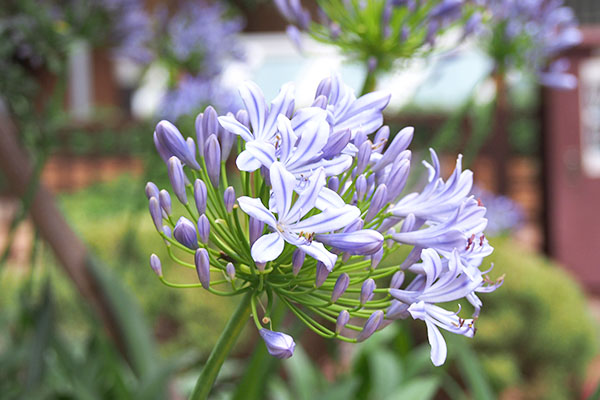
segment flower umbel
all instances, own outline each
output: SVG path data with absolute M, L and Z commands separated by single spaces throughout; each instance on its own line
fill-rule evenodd
M 439 328 L 467 336 L 474 335 L 474 319 L 465 319 L 436 305 L 465 298 L 474 305 L 476 318 L 482 306 L 476 293 L 491 292 L 500 285 L 483 278 L 479 266 L 492 249 L 482 232 L 486 225 L 485 210 L 471 195 L 472 172 L 462 170 L 459 157 L 455 171 L 446 182 L 441 178 L 439 161 L 433 150 L 429 182 L 422 192 L 401 196 L 410 170 L 412 128 L 401 129 L 386 148 L 390 134 L 381 115 L 390 95 L 378 91 L 358 98 L 336 75 L 321 81 L 312 107 L 295 108 L 293 86 L 285 85 L 268 107 L 260 88 L 250 82 L 239 90 L 246 108 L 233 115 L 217 117 L 211 106 L 196 120 L 196 137 L 185 140 L 177 128 L 163 120 L 156 129 L 155 143 L 168 166 L 174 197 L 150 183 L 145 188 L 154 225 L 166 244 L 169 255 L 180 266 L 196 269 L 200 283 L 182 285 L 168 281 L 169 269 L 153 255 L 150 264 L 162 282 L 172 287 L 202 287 L 213 294 L 230 296 L 247 293 L 255 324 L 271 355 L 283 359 L 293 355 L 295 343 L 289 335 L 274 331 L 269 315 L 274 301 L 280 301 L 316 334 L 349 342 L 361 342 L 396 319 L 420 319 L 426 322 L 435 366 L 444 363 L 447 348 Z M 400 265 L 391 265 L 384 261 L 399 245 L 412 246 L 412 251 Z M 173 216 L 170 198 L 179 199 L 186 211 L 186 216 Z M 237 171 L 228 171 L 225 164 L 231 148 L 236 154 Z

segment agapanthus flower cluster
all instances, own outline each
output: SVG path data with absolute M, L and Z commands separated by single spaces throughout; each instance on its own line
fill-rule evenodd
M 575 76 L 567 72 L 569 65 L 568 61 L 564 59 L 553 60 L 561 52 L 579 43 L 582 39 L 581 33 L 578 29 L 578 22 L 572 9 L 564 5 L 564 0 L 474 0 L 485 8 L 483 18 L 488 29 L 488 52 L 502 67 L 513 66 L 519 68 L 525 67 L 534 72 L 537 76 L 540 83 L 547 86 L 563 89 L 573 89 L 577 83 Z
M 292 39 L 299 43 L 299 31 L 307 31 L 317 40 L 337 45 L 345 53 L 354 59 L 366 63 L 371 70 L 385 71 L 390 69 L 397 60 L 406 60 L 417 55 L 424 54 L 432 49 L 438 36 L 450 28 L 465 22 L 472 16 L 474 8 L 465 0 L 433 0 L 429 1 L 401 0 L 352 1 L 340 0 L 319 2 L 317 19 L 313 20 L 308 10 L 302 7 L 300 0 L 276 0 L 275 2 L 280 12 L 289 23 L 288 32 Z
M 360 343 L 395 320 L 410 318 L 426 322 L 433 364 L 440 365 L 446 360 L 446 344 L 439 328 L 470 337 L 475 334 L 475 322 L 482 305 L 477 293 L 494 291 L 502 281 L 492 282 L 479 267 L 492 249 L 484 235 L 486 209 L 470 194 L 472 186 L 472 172 L 462 170 L 460 156 L 450 178 L 442 179 L 437 154 L 431 149 L 428 182 L 423 191 L 411 193 L 406 187 L 413 155 L 409 148 L 414 128 L 406 127 L 390 137 L 390 129 L 383 125 L 383 111 L 391 97 L 385 92 L 373 92 L 359 97 L 335 75 L 320 82 L 311 107 L 296 107 L 293 85 L 286 84 L 269 105 L 258 87 L 249 81 L 239 91 L 244 107 L 235 114 L 219 115 L 209 106 L 196 119 L 194 136 L 186 139 L 174 125 L 166 121 L 159 122 L 154 133 L 155 146 L 167 166 L 172 192 L 148 183 L 146 187 L 150 214 L 171 258 L 180 266 L 196 269 L 199 283 L 181 284 L 170 282 L 157 255 L 151 255 L 150 264 L 163 283 L 175 287 L 201 287 L 214 294 L 228 296 L 251 292 L 253 320 L 271 355 L 281 358 L 291 357 L 296 346 L 292 337 L 273 328 L 270 313 L 273 302 L 280 301 L 308 327 L 321 336 Z M 441 303 L 456 302 L 464 298 L 475 308 L 471 318 L 460 317 L 459 311 L 442 308 Z M 411 250 L 401 264 L 388 261 L 388 257 L 402 246 Z M 173 196 L 187 210 L 184 216 L 173 215 Z M 235 156 L 235 168 L 228 169 L 226 161 Z
M 486 231 L 488 235 L 492 236 L 504 234 L 512 232 L 518 229 L 524 225 L 526 218 L 525 212 L 522 206 L 509 197 L 496 194 L 475 185 L 472 191 L 472 195 L 487 207 L 486 217 L 488 220 Z
M 234 96 L 233 92 L 226 95 L 218 80 L 226 61 L 242 59 L 242 52 L 236 39 L 243 26 L 242 19 L 231 16 L 229 11 L 222 3 L 214 2 L 185 0 L 177 3 L 177 7 L 172 14 L 165 8 L 161 8 L 156 11 L 156 28 L 157 34 L 156 51 L 161 61 L 170 73 L 169 91 L 163 100 L 161 109 L 163 117 L 176 120 L 182 115 L 198 112 L 204 106 L 211 104 L 219 109 L 226 109 Z

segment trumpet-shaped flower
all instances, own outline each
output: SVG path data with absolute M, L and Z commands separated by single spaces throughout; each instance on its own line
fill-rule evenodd
M 252 217 L 261 221 L 271 228 L 273 232 L 262 236 L 253 244 L 251 251 L 253 259 L 258 263 L 265 263 L 275 259 L 282 253 L 285 241 L 298 247 L 307 254 L 320 261 L 326 266 L 329 271 L 333 269 L 337 256 L 326 249 L 322 243 L 313 240 L 314 234 L 328 232 L 340 229 L 351 223 L 360 215 L 360 211 L 355 207 L 347 205 L 340 208 L 330 208 L 302 220 L 304 216 L 314 208 L 319 193 L 325 184 L 325 174 L 323 169 L 319 169 L 308 179 L 306 187 L 298 196 L 296 202 L 292 205 L 293 194 L 297 179 L 278 162 L 271 165 L 270 176 L 277 217 L 263 205 L 260 199 L 252 198 L 245 196 L 238 198 L 238 203 L 243 211 Z

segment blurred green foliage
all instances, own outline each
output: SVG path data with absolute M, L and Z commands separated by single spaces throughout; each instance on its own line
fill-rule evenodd
M 517 386 L 522 391 L 525 399 L 565 399 L 576 398 L 588 363 L 597 351 L 598 331 L 589 314 L 583 291 L 564 269 L 540 255 L 524 250 L 508 238 L 497 238 L 490 241 L 496 249 L 488 261 L 495 263 L 493 275 L 507 274 L 504 285 L 494 293 L 483 296 L 484 309 L 478 322 L 478 332 L 473 342 L 492 384 L 498 391 Z

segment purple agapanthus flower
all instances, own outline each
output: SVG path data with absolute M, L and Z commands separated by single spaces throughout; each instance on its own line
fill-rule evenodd
M 494 291 L 503 281 L 491 282 L 480 268 L 485 257 L 493 251 L 483 232 L 487 224 L 485 208 L 471 194 L 473 173 L 462 170 L 460 156 L 451 177 L 443 180 L 437 154 L 432 150 L 429 180 L 422 191 L 404 194 L 413 154 L 408 149 L 415 130 L 409 126 L 392 135 L 381 116 L 390 94 L 376 91 L 357 98 L 338 76 L 325 78 L 317 88 L 314 103 L 297 109 L 293 88 L 286 84 L 269 106 L 258 86 L 248 82 L 239 91 L 245 107 L 237 113 L 219 117 L 211 106 L 196 118 L 196 137 L 185 139 L 173 125 L 163 120 L 156 127 L 155 140 L 158 152 L 167 159 L 175 197 L 168 196 L 151 183 L 146 186 L 150 213 L 157 231 L 168 244 L 194 257 L 201 287 L 219 294 L 251 293 L 252 316 L 270 354 L 282 358 L 290 357 L 295 349 L 292 337 L 272 329 L 267 309 L 262 321 L 258 316 L 264 295 L 269 305 L 275 295 L 318 335 L 360 343 L 397 319 L 411 318 L 425 321 L 432 349 L 431 360 L 438 366 L 446 359 L 446 345 L 439 328 L 467 336 L 475 334 L 474 323 L 483 306 L 479 294 Z M 464 319 L 439 304 L 466 299 L 474 308 L 472 318 Z M 387 266 L 383 261 L 399 245 L 413 248 L 401 263 Z M 168 198 L 178 198 L 190 215 L 176 224 Z M 232 179 L 225 164 L 228 151 L 237 151 L 238 178 Z M 210 280 L 210 272 L 223 272 L 224 280 Z M 184 168 L 197 179 L 187 184 Z M 164 227 L 174 227 L 174 239 L 165 233 Z M 212 288 L 221 285 L 231 286 L 229 291 Z M 388 288 L 383 285 L 386 277 L 392 278 Z M 167 283 L 165 270 L 160 280 Z M 187 204 L 193 198 L 197 207 Z

